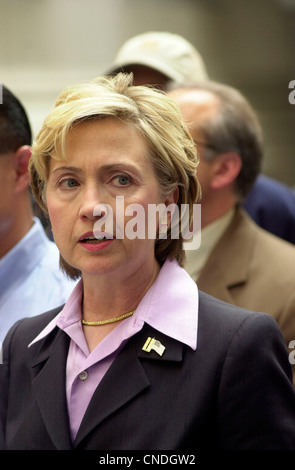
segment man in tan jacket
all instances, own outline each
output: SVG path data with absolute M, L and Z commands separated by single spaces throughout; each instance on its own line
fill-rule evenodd
M 198 175 L 202 188 L 201 213 L 202 222 L 201 245 L 198 250 L 187 250 L 187 260 L 186 269 L 197 283 L 200 289 L 224 301 L 255 311 L 263 311 L 273 316 L 280 327 L 290 351 L 289 359 L 293 367 L 294 383 L 295 378 L 294 352 L 295 340 L 295 246 L 259 228 L 243 210 L 241 205 L 252 186 L 261 168 L 263 149 L 261 128 L 254 111 L 245 98 L 236 90 L 228 86 L 208 81 L 208 82 L 180 85 L 169 92 L 170 96 L 177 101 L 197 147 L 200 160 Z

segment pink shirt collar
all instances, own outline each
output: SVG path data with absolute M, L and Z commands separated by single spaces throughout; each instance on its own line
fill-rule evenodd
M 105 355 L 115 350 L 123 341 L 139 331 L 145 322 L 160 332 L 185 344 L 195 350 L 197 346 L 198 308 L 198 290 L 197 286 L 184 269 L 180 267 L 176 261 L 166 260 L 159 273 L 158 277 L 140 302 L 133 316 L 121 323 L 105 338 L 103 347 L 98 348 Z M 80 321 L 81 313 L 82 280 L 76 286 L 62 310 L 41 332 L 30 344 L 29 346 L 43 338 L 57 326 L 65 331 L 79 346 L 85 355 L 89 354 Z

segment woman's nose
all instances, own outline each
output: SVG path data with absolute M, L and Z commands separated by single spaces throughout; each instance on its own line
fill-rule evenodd
M 84 218 L 88 218 L 90 220 L 94 221 L 101 217 L 105 215 L 104 204 L 102 196 L 100 191 L 96 188 L 90 188 L 86 190 L 81 195 L 80 217 Z

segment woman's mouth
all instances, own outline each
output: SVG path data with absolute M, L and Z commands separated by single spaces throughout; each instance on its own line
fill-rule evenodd
M 81 236 L 79 240 L 79 244 L 80 244 L 87 249 L 91 251 L 98 251 L 104 248 L 114 241 L 114 236 L 108 233 L 100 232 L 99 233 L 95 233 L 95 235 L 92 233 L 87 233 Z
M 97 244 L 109 239 L 105 237 L 99 239 L 95 237 L 86 237 L 83 239 L 79 241 L 82 243 L 86 243 Z

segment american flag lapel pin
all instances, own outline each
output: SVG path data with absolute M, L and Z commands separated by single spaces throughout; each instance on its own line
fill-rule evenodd
M 143 347 L 142 346 L 142 350 L 146 352 L 151 352 L 149 351 L 154 350 L 158 355 L 162 356 L 165 350 L 165 346 L 162 345 L 160 341 L 155 339 L 155 338 L 148 337 Z

